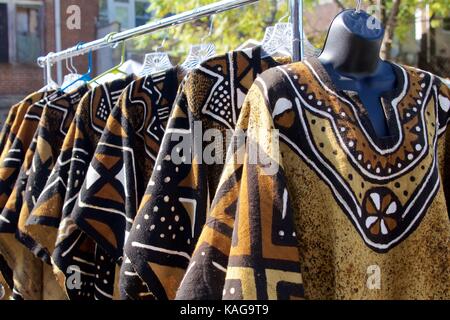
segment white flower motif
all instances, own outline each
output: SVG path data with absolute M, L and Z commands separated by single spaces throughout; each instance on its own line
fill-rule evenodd
M 378 192 L 372 192 L 366 202 L 366 212 L 370 215 L 366 218 L 365 223 L 366 228 L 374 235 L 380 235 L 378 234 L 387 235 L 396 228 L 398 223 L 394 217 L 392 217 L 398 210 L 398 206 L 397 202 L 393 199 L 392 195 L 388 193 L 382 197 Z

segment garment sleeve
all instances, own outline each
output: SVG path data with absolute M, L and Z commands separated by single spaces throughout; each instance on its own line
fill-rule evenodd
M 29 234 L 44 248 L 52 255 L 55 246 L 58 229 L 60 225 L 64 199 L 67 191 L 70 190 L 68 184 L 68 178 L 73 149 L 72 148 L 77 126 L 74 121 L 69 130 L 54 167 L 49 176 L 46 184 L 39 196 L 33 210 L 27 220 L 26 227 Z M 44 227 L 46 232 L 38 232 Z
M 146 298 L 173 299 L 188 265 L 193 250 L 205 220 L 208 203 L 208 191 L 206 165 L 202 162 L 202 123 L 197 120 L 189 108 L 189 101 L 186 91 L 188 87 L 185 82 L 175 102 L 151 179 L 148 185 L 137 216 L 125 248 L 126 262 L 122 267 L 121 282 L 121 291 L 124 298 L 139 299 Z
M 270 111 L 270 103 L 264 95 L 264 89 L 257 80 L 247 96 L 235 134 L 233 152 L 230 148 L 228 154 L 235 155 L 228 159 L 226 168 L 223 173 L 218 191 L 214 199 L 210 216 L 204 228 L 190 263 L 187 273 L 177 294 L 177 299 L 228 299 L 232 300 L 253 299 L 283 299 L 303 297 L 303 289 L 296 235 L 294 230 L 293 217 L 281 159 L 278 146 L 278 137 L 274 127 Z M 240 131 L 245 133 L 245 145 L 241 144 Z

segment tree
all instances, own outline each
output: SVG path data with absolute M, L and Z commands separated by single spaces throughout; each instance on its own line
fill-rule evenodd
M 218 52 L 224 52 L 234 49 L 247 39 L 262 39 L 267 26 L 274 24 L 288 12 L 288 0 L 263 0 L 255 5 L 219 14 L 219 18 L 213 20 L 213 29 L 212 36 L 205 40 L 215 44 Z M 450 0 L 425 1 L 421 0 L 370 0 L 362 3 L 373 9 L 386 29 L 385 39 L 382 49 L 382 56 L 387 59 L 391 59 L 391 50 L 394 38 L 401 42 L 410 33 L 416 22 L 416 9 L 424 9 L 428 4 L 431 27 L 438 27 L 450 12 Z M 198 43 L 208 34 L 208 29 L 212 18 L 205 18 L 200 20 L 147 37 L 140 41 L 140 47 L 148 47 L 150 43 L 155 47 L 159 46 L 164 38 L 167 38 L 166 49 L 171 56 L 181 58 L 188 50 L 190 45 Z M 149 9 L 154 15 L 156 19 L 188 10 L 217 1 L 218 0 L 149 0 L 151 4 Z M 352 0 L 333 0 L 339 8 L 354 8 L 356 2 Z M 324 35 L 308 38 L 318 49 L 323 46 Z M 314 10 L 314 6 L 318 5 L 319 0 L 304 0 L 305 6 L 309 10 Z
M 429 14 L 429 21 L 432 27 L 436 28 L 442 24 L 443 18 L 448 17 L 450 10 L 450 0 L 427 1 L 421 0 L 369 0 L 368 3 L 375 11 L 382 24 L 385 28 L 385 36 L 382 51 L 383 58 L 387 59 L 391 59 L 391 51 L 394 38 L 400 41 L 404 40 L 405 36 L 415 27 L 417 9 L 424 9 L 428 4 Z M 354 6 L 354 1 L 347 1 L 333 0 L 340 6 L 345 6 L 350 7 Z
M 238 47 L 247 39 L 262 39 L 267 26 L 274 24 L 287 13 L 287 1 L 273 0 L 266 0 L 253 5 L 240 9 L 232 10 L 228 12 L 218 13 L 219 18 L 211 17 L 203 18 L 199 20 L 176 27 L 165 30 L 159 33 L 141 38 L 138 43 L 139 47 L 152 47 L 154 51 L 165 40 L 165 45 L 163 50 L 169 53 L 176 60 L 181 59 L 187 52 L 191 45 L 198 44 L 202 42 L 211 42 L 215 44 L 218 52 L 226 52 L 234 49 Z M 180 13 L 204 5 L 218 1 L 216 0 L 150 0 L 149 11 L 153 13 L 154 18 L 162 18 L 172 14 Z M 212 29 L 211 36 L 208 37 L 208 30 L 212 24 Z

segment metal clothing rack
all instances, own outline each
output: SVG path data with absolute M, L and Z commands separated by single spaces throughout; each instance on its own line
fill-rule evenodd
M 261 0 L 223 0 L 207 5 L 179 14 L 175 15 L 115 34 L 107 38 L 103 38 L 55 53 L 51 52 L 46 57 L 39 57 L 37 62 L 40 67 L 46 68 L 46 74 L 51 80 L 51 66 L 60 61 L 111 46 L 120 42 L 146 34 L 170 27 L 179 25 L 208 16 L 259 2 Z M 303 59 L 303 48 L 302 44 L 303 26 L 303 5 L 302 0 L 290 0 L 290 8 L 293 26 L 293 61 L 299 61 Z

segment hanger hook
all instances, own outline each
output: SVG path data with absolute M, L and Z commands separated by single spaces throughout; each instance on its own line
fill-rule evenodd
M 355 12 L 359 14 L 361 10 L 362 2 L 362 0 L 357 0 L 356 3 L 356 5 Z
M 84 42 L 79 42 L 76 46 L 76 50 L 80 50 L 81 48 L 84 44 Z
M 78 74 L 78 71 L 74 65 L 73 60 L 73 56 L 72 56 L 68 59 L 70 59 L 70 65 L 71 69 L 68 68 L 72 73 Z M 80 48 L 86 43 L 82 42 L 80 42 L 75 46 L 76 50 L 80 50 Z M 66 68 L 67 66 L 67 64 L 68 60 L 66 60 Z
M 287 18 L 288 18 L 288 23 L 291 19 L 291 13 L 288 11 L 286 14 L 279 19 L 278 23 L 280 23 Z
M 164 46 L 167 40 L 167 36 L 168 37 L 166 33 L 163 39 L 161 44 L 155 48 L 155 51 L 156 53 L 160 51 L 158 50 L 165 47 Z
M 211 36 L 213 32 L 214 23 L 215 15 L 211 15 L 210 21 L 209 30 L 208 34 L 201 39 L 201 44 L 204 44 L 205 40 L 210 37 L 211 37 Z
M 66 68 L 70 73 L 74 73 L 74 70 L 70 68 L 69 63 L 69 58 L 66 58 L 65 60 L 65 64 Z
M 112 32 L 108 34 L 105 37 L 105 39 L 106 43 L 111 44 L 112 48 L 116 48 L 117 47 L 119 43 L 118 42 L 116 43 L 112 43 L 112 37 L 118 33 L 119 32 Z
M 73 57 L 70 57 L 70 63 L 71 67 L 75 72 L 75 74 L 78 74 L 78 71 L 75 66 L 73 62 Z

